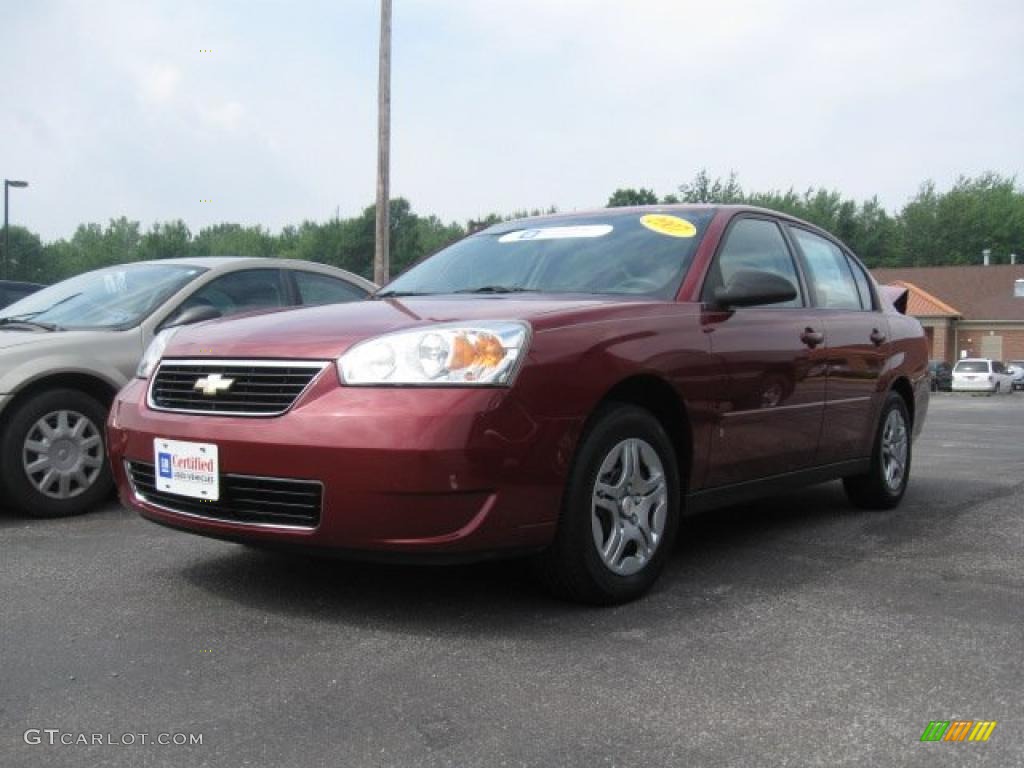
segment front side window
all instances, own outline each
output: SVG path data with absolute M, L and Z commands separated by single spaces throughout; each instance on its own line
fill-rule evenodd
M 251 269 L 227 274 L 213 280 L 198 290 L 182 304 L 179 311 L 200 306 L 211 306 L 218 310 L 223 317 L 262 309 L 282 307 L 286 304 L 282 290 L 280 272 L 276 269 Z
M 631 295 L 673 299 L 714 210 L 707 209 L 645 214 L 600 214 L 529 220 L 498 225 L 451 245 L 404 273 L 376 295 L 385 298 L 391 295 L 431 295 L 461 293 L 503 293 L 518 292 Z
M 713 263 L 705 283 L 702 295 L 705 301 L 714 301 L 715 289 L 728 285 L 733 275 L 742 270 L 755 270 L 774 273 L 790 281 L 797 293 L 796 298 L 788 302 L 768 305 L 772 307 L 804 307 L 798 274 L 794 261 L 777 223 L 769 220 L 752 218 L 743 218 L 736 221 L 729 229 L 725 241 Z
M 791 231 L 805 257 L 809 273 L 809 277 L 819 307 L 830 309 L 860 310 L 864 308 L 862 304 L 859 291 L 845 254 L 838 246 L 826 239 L 800 228 L 792 227 Z

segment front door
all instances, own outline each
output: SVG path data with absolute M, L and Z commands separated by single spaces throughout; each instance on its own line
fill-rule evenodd
M 813 464 L 823 417 L 826 384 L 824 358 L 826 332 L 816 312 L 810 308 L 807 293 L 779 225 L 773 219 L 745 216 L 732 221 L 709 271 L 702 294 L 705 301 L 704 328 L 710 335 L 712 354 L 719 360 L 726 374 L 726 383 L 718 402 L 718 418 L 712 442 L 712 452 L 706 488 L 742 482 L 798 470 Z M 777 273 L 794 283 L 798 298 L 786 304 L 721 311 L 713 307 L 714 288 L 728 284 L 730 276 L 740 269 L 755 269 Z

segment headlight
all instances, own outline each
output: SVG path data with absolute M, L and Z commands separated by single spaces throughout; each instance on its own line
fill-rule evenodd
M 158 333 L 153 339 L 147 349 L 137 369 L 136 374 L 138 378 L 146 379 L 151 375 L 160 361 L 168 343 L 178 328 L 169 328 Z
M 342 383 L 349 385 L 507 385 L 526 352 L 530 328 L 521 322 L 501 321 L 463 324 L 437 324 L 414 330 L 390 333 L 357 344 L 338 359 L 338 367 Z

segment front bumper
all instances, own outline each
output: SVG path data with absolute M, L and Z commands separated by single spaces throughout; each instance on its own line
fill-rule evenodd
M 258 543 L 331 550 L 450 555 L 489 554 L 496 551 L 540 548 L 551 542 L 577 425 L 570 420 L 534 418 L 508 389 L 421 389 L 340 387 L 330 375 L 321 375 L 288 413 L 274 418 L 203 416 L 153 410 L 146 405 L 146 382 L 136 380 L 120 392 L 113 405 L 107 429 L 111 465 L 122 502 L 155 522 L 214 537 Z M 324 485 L 319 523 L 312 527 L 240 522 L 197 515 L 146 500 L 135 490 L 126 471 L 126 462 L 152 462 L 155 437 L 217 444 L 221 474 L 318 481 Z

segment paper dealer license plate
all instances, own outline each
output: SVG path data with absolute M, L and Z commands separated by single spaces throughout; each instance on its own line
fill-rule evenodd
M 178 441 L 154 438 L 155 476 L 157 490 L 200 499 L 215 501 L 219 499 L 218 447 L 212 444 Z

